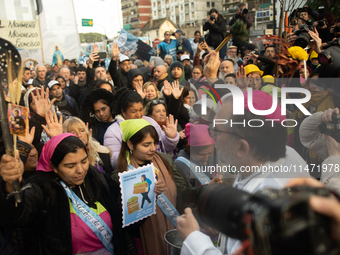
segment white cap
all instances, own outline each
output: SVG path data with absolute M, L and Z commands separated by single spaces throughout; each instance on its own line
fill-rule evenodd
M 190 57 L 187 55 L 185 54 L 181 56 L 181 62 L 184 60 L 189 60 L 190 62 Z
M 60 83 L 59 82 L 55 80 L 51 80 L 48 84 L 48 86 L 50 89 L 55 85 L 59 85 L 60 87 Z
M 119 58 L 119 63 L 121 63 L 127 60 L 129 60 L 131 59 L 127 56 L 122 54 Z
M 26 85 L 32 85 L 34 80 L 35 79 L 29 79 Z

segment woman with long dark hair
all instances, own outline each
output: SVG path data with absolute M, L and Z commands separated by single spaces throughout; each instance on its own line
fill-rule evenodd
M 6 199 L 6 193 L 13 193 L 12 182 L 17 179 L 21 180 L 23 171 L 22 162 L 8 155 L 4 155 L 1 159 L 0 172 L 2 176 L 1 185 L 6 188 L 0 190 L 0 205 L 2 212 L 7 212 L 0 217 L 0 224 L 5 227 L 28 227 L 30 233 L 24 241 L 28 244 L 27 249 L 27 254 L 75 254 L 80 253 L 113 254 L 126 254 L 126 245 L 122 237 L 121 220 L 122 215 L 120 193 L 119 186 L 107 175 L 100 173 L 90 165 L 86 148 L 82 141 L 74 135 L 69 133 L 64 133 L 51 138 L 44 146 L 37 167 L 37 173 L 25 183 L 31 186 L 23 191 L 23 200 L 16 208 L 14 198 Z
M 124 172 L 132 168 L 137 168 L 152 163 L 158 171 L 158 180 L 155 187 L 155 193 L 159 194 L 163 193 L 175 207 L 176 206 L 177 192 L 175 181 L 174 174 L 169 164 L 156 150 L 159 138 L 156 129 L 147 121 L 143 119 L 131 119 L 121 122 L 120 124 L 122 131 L 123 140 L 119 156 L 118 164 L 116 168 L 118 172 Z M 164 235 L 167 231 L 175 228 L 157 205 L 156 207 L 156 214 L 149 217 L 146 220 L 140 227 L 139 232 L 135 233 L 135 237 L 140 237 L 142 244 L 144 254 L 166 254 Z

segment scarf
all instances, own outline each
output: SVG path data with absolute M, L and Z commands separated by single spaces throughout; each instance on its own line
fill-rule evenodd
M 129 119 L 131 120 L 126 120 L 119 123 L 123 134 L 122 139 L 125 143 L 126 142 L 134 135 L 143 128 L 147 126 L 151 125 L 149 122 L 143 119 Z M 130 163 L 130 153 L 127 151 L 126 150 L 127 162 L 129 165 Z
M 59 143 L 67 137 L 72 136 L 73 136 L 77 137 L 73 134 L 69 133 L 62 133 L 62 134 L 55 136 L 48 141 L 43 147 L 38 163 L 36 169 L 36 171 L 40 171 L 49 172 L 53 171 L 53 169 L 50 162 L 55 150 L 55 149 L 59 144 Z

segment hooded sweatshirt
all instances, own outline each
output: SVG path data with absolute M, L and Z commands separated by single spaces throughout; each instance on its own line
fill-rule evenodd
M 180 67 L 182 70 L 182 75 L 179 80 L 179 84 L 183 86 L 187 86 L 189 85 L 187 81 L 185 79 L 185 71 L 183 66 L 181 62 L 176 61 L 172 63 L 168 71 L 168 74 L 169 80 L 171 83 L 175 80 L 171 73 L 171 70 L 176 67 Z
M 136 77 L 140 75 L 143 77 L 143 85 L 144 83 L 144 77 L 142 71 L 138 68 L 134 68 L 136 69 L 130 69 L 127 74 L 128 88 L 134 90 L 134 88 L 132 86 L 132 80 Z

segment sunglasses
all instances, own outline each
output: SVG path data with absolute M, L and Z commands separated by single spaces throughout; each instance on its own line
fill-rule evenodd
M 165 101 L 163 100 L 157 100 L 155 99 L 151 101 L 151 105 L 156 105 L 161 104 L 165 105 Z

